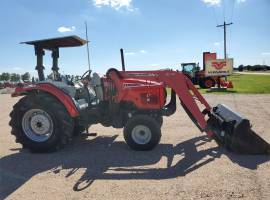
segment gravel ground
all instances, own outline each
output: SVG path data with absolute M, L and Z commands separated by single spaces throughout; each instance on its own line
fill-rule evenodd
M 5 89 L 0 89 L 0 94 L 12 94 L 10 93 L 14 92 L 15 89 L 13 88 L 3 88 Z
M 0 199 L 63 199 L 155 199 L 270 199 L 270 156 L 246 156 L 233 154 L 219 147 L 198 130 L 180 107 L 173 116 L 164 119 L 162 130 L 163 134 L 160 145 L 152 151 L 146 152 L 133 152 L 124 142 L 121 129 L 105 128 L 99 125 L 91 126 L 90 131 L 99 134 L 95 137 L 78 138 L 75 142 L 59 152 L 47 154 L 33 154 L 21 149 L 20 145 L 15 143 L 14 138 L 10 133 L 10 129 L 8 125 L 10 109 L 19 98 L 12 98 L 8 95 L 0 95 L 0 185 Z M 222 102 L 249 118 L 253 124 L 253 129 L 270 143 L 270 95 L 212 95 L 204 95 L 212 106 Z

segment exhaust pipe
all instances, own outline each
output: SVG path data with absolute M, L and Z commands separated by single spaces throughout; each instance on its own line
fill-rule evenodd
M 237 113 L 233 111 L 225 105 L 220 104 L 213 108 L 209 118 L 207 122 L 207 128 L 211 130 L 214 134 L 213 138 L 217 141 L 218 144 L 223 145 L 229 150 L 237 153 L 244 154 L 270 154 L 270 144 L 263 139 L 252 130 L 249 120 Z
M 125 66 L 124 53 L 123 49 L 121 47 L 120 51 L 121 57 L 122 71 L 125 71 Z

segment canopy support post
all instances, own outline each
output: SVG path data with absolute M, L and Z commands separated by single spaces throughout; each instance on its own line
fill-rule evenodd
M 40 47 L 36 45 L 35 46 L 35 54 L 37 57 L 37 64 L 35 69 L 39 72 L 38 73 L 39 81 L 44 81 L 45 79 L 44 75 L 44 71 L 45 67 L 43 65 L 43 57 L 45 54 L 44 50 Z

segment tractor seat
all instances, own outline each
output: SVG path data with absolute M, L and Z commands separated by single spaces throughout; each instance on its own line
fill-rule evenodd
M 102 82 L 99 75 L 97 73 L 93 73 L 93 76 L 92 76 L 90 84 L 94 90 L 98 99 L 101 101 L 103 100 L 103 91 Z

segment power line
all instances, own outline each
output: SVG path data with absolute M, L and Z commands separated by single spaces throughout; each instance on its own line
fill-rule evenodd
M 226 13 L 226 0 L 223 0 L 224 4 L 223 9 L 223 15 L 224 21 L 226 21 L 226 17 L 225 19 Z
M 213 7 L 213 12 L 216 22 L 217 25 L 218 23 L 218 19 L 216 13 L 215 7 L 213 5 L 212 9 Z
M 231 17 L 230 21 L 233 21 L 234 13 L 235 8 L 236 4 L 236 0 L 234 0 L 233 3 L 231 15 Z

